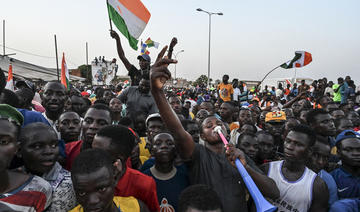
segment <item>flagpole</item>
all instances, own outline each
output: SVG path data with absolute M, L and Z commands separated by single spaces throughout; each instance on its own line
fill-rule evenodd
M 56 35 L 54 35 L 55 43 L 55 48 L 56 58 L 57 72 L 57 80 L 60 81 L 59 72 L 58 58 L 57 43 Z
M 87 72 L 89 72 L 88 67 L 88 42 L 86 42 L 86 66 Z
M 5 20 L 3 20 L 3 55 L 5 58 Z
M 113 28 L 112 30 L 112 24 L 109 11 L 108 12 L 108 16 L 110 25 L 110 29 L 112 32 Z M 106 0 L 106 5 L 108 8 L 108 0 Z

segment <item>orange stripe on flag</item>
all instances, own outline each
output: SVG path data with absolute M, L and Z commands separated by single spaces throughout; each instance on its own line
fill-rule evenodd
M 149 11 L 147 9 L 142 3 L 140 0 L 118 0 L 120 4 L 121 3 L 123 5 L 131 12 L 146 23 L 149 21 L 151 15 Z
M 304 66 L 310 63 L 311 61 L 312 63 L 312 56 L 309 52 L 305 52 L 304 59 Z
M 61 72 L 61 82 L 65 87 L 67 89 L 66 75 L 65 70 L 66 70 L 65 63 L 66 65 L 65 59 L 64 52 L 63 55 L 62 61 Z
M 12 79 L 13 81 L 13 73 L 12 68 L 12 64 L 10 64 L 9 67 L 8 73 L 8 77 L 7 82 L 11 81 Z

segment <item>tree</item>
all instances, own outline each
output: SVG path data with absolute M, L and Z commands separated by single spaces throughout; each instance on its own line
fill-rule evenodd
M 86 81 L 84 82 L 89 83 L 93 82 L 92 81 L 92 78 L 91 65 L 86 66 L 85 64 L 78 67 L 79 71 L 80 69 L 81 77 L 86 78 Z
M 201 75 L 200 77 L 193 82 L 193 86 L 195 86 L 199 85 L 201 87 L 206 87 L 207 85 L 207 81 L 208 79 L 206 75 Z

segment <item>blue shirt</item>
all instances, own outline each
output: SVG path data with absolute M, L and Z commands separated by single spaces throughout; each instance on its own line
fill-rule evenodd
M 327 172 L 325 170 L 321 170 L 318 174 L 319 177 L 324 180 L 324 181 L 327 185 L 329 193 L 329 200 L 328 202 L 330 207 L 335 201 L 339 200 L 338 199 L 337 190 L 337 186 L 335 181 L 331 175 Z
M 359 212 L 360 210 L 360 199 L 358 198 L 356 199 L 345 199 L 337 201 L 333 204 L 329 210 L 329 212 Z
M 360 177 L 356 177 L 347 172 L 342 168 L 341 167 L 336 169 L 330 173 L 334 179 L 337 185 L 338 189 L 338 195 L 339 199 L 352 198 L 359 198 L 360 196 Z

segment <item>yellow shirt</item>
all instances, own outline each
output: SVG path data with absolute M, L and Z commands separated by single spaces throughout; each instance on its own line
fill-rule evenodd
M 142 137 L 140 138 L 139 149 L 139 157 L 142 164 L 151 157 L 151 155 L 148 149 L 145 148 L 147 142 L 145 141 L 147 140 L 146 137 Z
M 131 196 L 129 197 L 125 197 L 115 196 L 113 199 L 113 201 L 118 208 L 123 212 L 140 212 L 140 206 L 137 199 Z M 78 205 L 73 209 L 68 212 L 82 212 L 84 211 L 81 205 Z
M 220 97 L 223 101 L 231 101 L 231 94 L 235 93 L 234 92 L 232 84 L 227 84 L 225 85 L 224 83 L 220 83 L 218 86 L 219 93 Z

